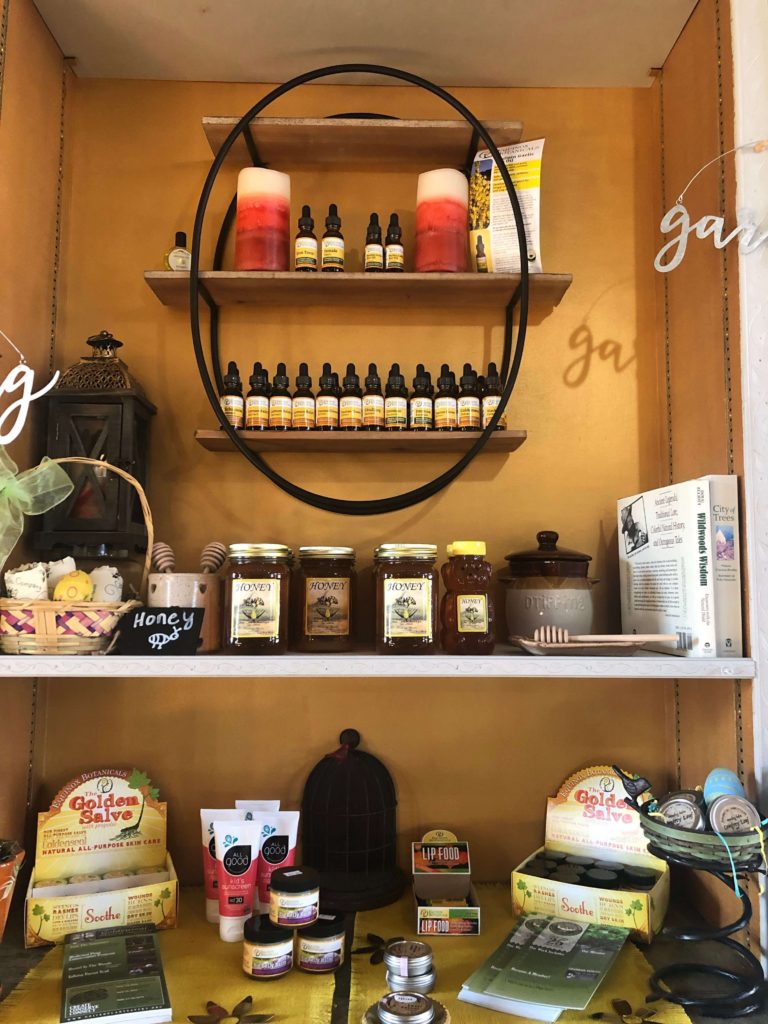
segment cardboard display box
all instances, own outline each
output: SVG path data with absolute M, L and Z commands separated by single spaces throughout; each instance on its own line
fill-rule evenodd
M 35 862 L 25 901 L 25 944 L 27 948 L 61 942 L 67 933 L 124 925 L 153 923 L 159 930 L 176 926 L 178 909 L 178 880 L 166 846 L 166 807 L 147 775 L 136 769 L 101 769 L 87 772 L 68 782 L 55 796 L 48 811 L 39 814 Z
M 532 854 L 512 872 L 512 900 L 514 913 L 533 912 L 556 915 L 594 924 L 629 927 L 633 938 L 648 942 L 660 931 L 669 901 L 669 869 L 666 862 L 650 854 L 636 812 L 626 805 L 624 786 L 609 766 L 595 766 L 581 771 L 566 779 L 555 797 L 548 800 L 544 847 Z M 601 889 L 526 874 L 525 867 L 529 860 L 546 849 L 561 851 L 569 854 L 651 869 L 657 873 L 658 879 L 650 891 L 619 889 Z
M 471 879 L 471 869 L 468 843 L 458 841 L 453 833 L 441 829 L 428 832 L 421 841 L 412 844 L 412 861 L 413 887 L 418 935 L 439 936 L 478 935 L 480 931 L 480 908 L 477 893 Z

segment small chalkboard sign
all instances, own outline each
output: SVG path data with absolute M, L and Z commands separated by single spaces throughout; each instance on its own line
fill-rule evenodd
M 176 656 L 193 655 L 197 652 L 204 613 L 203 608 L 159 607 L 144 607 L 130 612 L 120 620 L 114 653 L 126 655 L 172 655 Z

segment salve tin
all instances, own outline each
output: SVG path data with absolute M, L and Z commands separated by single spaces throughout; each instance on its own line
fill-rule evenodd
M 294 956 L 293 945 L 293 933 L 274 925 L 267 914 L 250 917 L 244 926 L 243 971 L 251 978 L 266 980 L 283 976 L 292 969 Z
M 396 992 L 414 992 L 426 995 L 433 991 L 436 981 L 436 973 L 434 969 L 427 973 L 414 977 L 403 977 L 390 971 L 386 972 L 386 982 L 391 991 Z
M 426 996 L 413 992 L 394 992 L 387 994 L 380 999 L 378 1006 L 378 1014 L 381 1024 L 431 1024 L 435 1015 L 435 1007 L 433 1001 Z
M 673 794 L 662 802 L 659 807 L 659 813 L 666 824 L 677 828 L 700 831 L 706 830 L 706 823 L 703 812 L 698 805 L 686 797 Z
M 399 940 L 389 943 L 386 947 L 384 953 L 384 963 L 390 973 L 398 975 L 402 978 L 416 977 L 428 973 L 432 968 L 433 951 L 430 945 L 418 940 Z
M 757 810 L 746 798 L 736 795 L 724 794 L 715 798 L 708 808 L 709 823 L 713 830 L 720 833 L 739 834 L 747 833 L 756 827 L 760 827 L 760 816 Z
M 319 875 L 313 868 L 292 866 L 278 869 L 272 873 L 269 892 L 270 896 L 269 916 L 272 923 L 284 928 L 303 928 L 315 923 L 319 914 Z
M 344 961 L 345 939 L 345 919 L 343 914 L 324 913 L 320 911 L 316 923 L 304 929 L 298 934 L 297 957 L 297 967 L 310 973 L 324 973 L 334 971 L 340 967 Z

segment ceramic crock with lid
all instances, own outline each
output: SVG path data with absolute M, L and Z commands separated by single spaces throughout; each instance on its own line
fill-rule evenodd
M 538 547 L 507 555 L 508 571 L 501 576 L 506 588 L 506 618 L 510 636 L 532 637 L 535 629 L 547 625 L 565 628 L 571 633 L 590 633 L 593 627 L 593 611 L 592 586 L 598 581 L 587 577 L 591 555 L 558 546 L 559 535 L 553 531 L 540 531 L 537 535 Z

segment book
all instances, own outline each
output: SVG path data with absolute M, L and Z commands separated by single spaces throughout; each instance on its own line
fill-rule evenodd
M 459 995 L 461 1001 L 506 1013 L 546 1022 L 555 1022 L 564 1009 L 584 1010 L 614 962 L 629 933 L 629 929 L 586 924 L 549 915 L 523 914 L 504 941 L 463 985 Z
M 706 657 L 742 656 L 737 480 L 734 476 L 715 475 L 687 481 L 620 499 L 617 508 L 622 629 L 626 633 L 676 633 L 678 641 L 647 645 L 652 649 L 681 656 Z
M 157 933 L 152 925 L 134 925 L 70 933 L 65 939 L 62 983 L 61 1024 L 88 1020 L 92 1024 L 161 1024 L 172 1021 L 172 1012 L 161 960 Z

